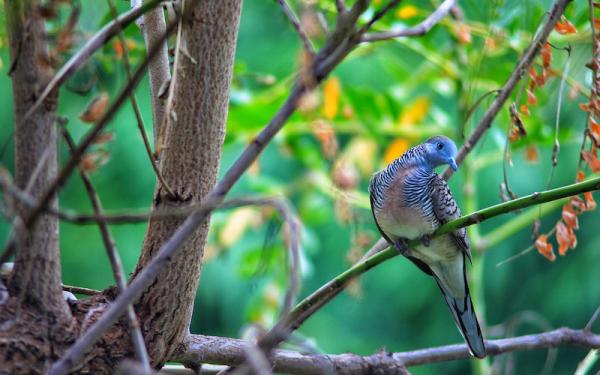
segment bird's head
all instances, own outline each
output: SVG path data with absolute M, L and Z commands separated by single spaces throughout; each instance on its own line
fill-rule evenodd
M 457 152 L 457 148 L 454 142 L 446 136 L 435 136 L 428 139 L 424 144 L 425 153 L 424 157 L 427 163 L 433 168 L 446 164 L 456 171 L 458 167 L 455 158 Z

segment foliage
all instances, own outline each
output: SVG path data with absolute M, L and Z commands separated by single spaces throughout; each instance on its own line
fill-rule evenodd
M 550 6 L 550 1 L 528 2 L 501 0 L 483 4 L 475 1 L 461 1 L 462 13 L 447 18 L 425 36 L 365 44 L 351 54 L 318 91 L 304 97 L 298 112 L 234 189 L 233 196 L 282 195 L 292 202 L 302 222 L 302 297 L 348 267 L 379 237 L 371 217 L 366 189 L 371 174 L 417 143 L 434 134 L 446 134 L 461 143 L 489 105 L 494 91 L 503 84 Z M 591 72 L 585 65 L 593 58 L 587 2 L 574 2 L 514 96 L 512 109 L 504 109 L 484 139 L 469 156 L 450 185 L 464 213 L 495 204 L 500 200 L 562 185 L 599 171 L 596 146 L 600 135 Z M 593 279 L 600 256 L 593 246 L 598 240 L 598 210 L 579 216 L 592 207 L 592 194 L 565 203 L 562 212 L 549 210 L 516 223 L 521 213 L 497 218 L 469 230 L 474 247 L 474 266 L 470 268 L 475 297 L 488 337 L 532 332 L 558 325 L 583 326 L 600 301 L 600 285 Z M 367 274 L 307 322 L 299 331 L 301 345 L 312 350 L 369 354 L 383 347 L 392 351 L 410 350 L 461 341 L 435 285 L 411 264 L 398 258 Z M 267 327 L 277 319 L 287 284 L 286 235 L 276 214 L 268 209 L 241 208 L 215 213 L 191 331 L 217 335 L 240 336 L 250 323 Z M 307 63 L 300 40 L 275 2 L 246 1 L 244 6 L 221 171 L 227 168 L 284 101 L 293 78 Z M 98 146 L 84 160 L 107 210 L 120 211 L 149 207 L 155 180 L 130 108 L 122 109 Z M 60 114 L 68 118 L 70 131 L 79 137 L 126 80 L 122 64 L 124 46 L 130 50 L 133 65 L 143 56 L 143 39 L 134 24 L 126 29 L 126 47 L 115 39 L 74 76 L 62 90 Z M 64 283 L 101 289 L 113 283 L 97 227 L 60 224 Z M 49 28 L 58 47 L 52 65 L 65 61 L 90 34 L 111 18 L 106 4 L 81 7 L 76 28 L 70 22 L 73 10 L 62 4 Z M 332 1 L 291 1 L 314 45 L 320 47 L 326 35 L 320 20 L 332 23 L 336 12 Z M 381 30 L 413 25 L 424 19 L 438 3 L 406 1 L 376 25 Z M 112 226 L 127 271 L 133 270 L 146 225 Z M 82 184 L 73 176 L 60 194 L 61 207 L 86 212 L 91 210 Z M 516 354 L 518 370 L 525 373 L 541 371 L 545 352 Z M 572 371 L 587 352 L 564 349 L 552 371 L 558 373 Z M 532 245 L 548 259 L 555 259 L 550 237 L 554 230 L 560 256 L 554 264 L 532 253 L 496 268 L 497 263 Z M 144 81 L 136 91 L 148 133 L 152 132 L 149 88 Z M 0 133 L 7 146 L 2 155 L 2 165 L 12 168 L 11 128 L 3 127 Z M 11 99 L 9 76 L 0 74 L 0 101 L 7 104 Z M 4 34 L 0 37 L 0 69 L 6 73 L 10 65 Z M 444 363 L 444 373 L 464 373 L 468 363 Z M 585 147 L 585 164 L 578 164 L 584 129 L 591 129 Z M 436 373 L 442 369 L 436 365 L 413 369 L 416 374 Z M 535 319 L 520 319 L 522 311 L 535 311 Z M 536 219 L 540 220 L 533 239 L 528 229 Z M 498 358 L 493 365 L 502 368 L 509 365 Z M 373 1 L 371 14 L 385 2 Z M 1 232 L 5 238 L 9 227 L 4 221 Z M 4 119 L 10 124 L 12 114 L 6 110 Z M 67 149 L 62 147 L 61 159 L 66 159 Z M 553 152 L 555 141 L 561 146 Z

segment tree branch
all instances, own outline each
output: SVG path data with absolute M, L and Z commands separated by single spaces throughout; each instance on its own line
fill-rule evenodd
M 100 232 L 109 260 L 117 286 L 119 293 L 123 291 L 126 287 L 126 280 L 121 260 L 115 245 L 115 241 L 111 234 L 106 221 L 100 220 L 98 224 Z M 137 317 L 132 304 L 127 306 L 127 318 L 130 326 L 132 342 L 138 358 L 146 372 L 150 371 L 149 360 L 144 340 Z M 99 197 L 90 179 L 85 171 L 80 167 L 80 176 L 90 200 L 93 208 L 96 215 L 102 216 L 102 205 Z M 64 138 L 71 152 L 75 150 L 76 144 L 66 128 L 66 123 L 59 121 Z
M 456 0 L 444 0 L 432 14 L 416 26 L 404 29 L 382 32 L 365 34 L 361 39 L 361 42 L 372 42 L 392 39 L 402 37 L 417 36 L 421 36 L 427 33 L 449 13 L 452 8 L 456 3 Z
M 469 359 L 471 356 L 465 344 L 457 344 L 413 351 L 393 353 L 380 352 L 373 355 L 364 357 L 352 354 L 322 355 L 309 355 L 287 350 L 274 350 L 271 354 L 271 360 L 276 372 L 300 374 L 319 374 L 334 373 L 338 374 L 365 373 L 369 371 L 402 371 L 403 367 L 407 367 L 454 360 Z M 237 366 L 244 362 L 246 341 L 237 339 L 198 335 L 191 335 L 180 345 L 170 360 L 188 365 L 199 365 L 205 363 Z M 561 328 L 541 333 L 494 340 L 486 340 L 486 347 L 489 355 L 498 355 L 510 352 L 568 346 L 576 346 L 588 348 L 600 348 L 600 336 L 588 331 Z
M 163 95 L 171 79 L 171 74 L 169 65 L 167 40 L 161 40 L 161 36 L 165 34 L 166 30 L 166 25 L 163 8 L 157 7 L 142 16 L 143 21 L 140 27 L 148 50 L 156 44 L 160 44 L 161 47 L 156 57 L 149 64 L 148 69 L 152 106 L 154 139 L 156 145 L 157 138 L 160 133 L 160 127 L 165 111 L 165 103 Z
M 551 9 L 548 17 L 541 30 L 529 46 L 509 78 L 498 94 L 494 101 L 477 125 L 468 140 L 466 140 L 458 152 L 456 159 L 457 164 L 460 165 L 468 153 L 472 150 L 483 135 L 491 126 L 492 123 L 504 104 L 508 99 L 519 81 L 525 74 L 542 47 L 563 13 L 567 5 L 571 0 L 556 0 Z M 449 166 L 444 172 L 442 177 L 447 180 L 451 177 L 454 172 Z
M 271 330 L 296 329 L 313 314 L 342 291 L 351 280 L 383 262 L 399 254 L 396 250 L 388 248 L 364 260 L 360 261 L 352 267 L 322 286 L 298 304 L 290 314 L 288 319 L 281 319 Z M 432 234 L 432 238 L 466 226 L 481 222 L 504 213 L 582 193 L 588 191 L 600 189 L 600 176 L 586 181 L 539 193 L 535 193 L 518 199 L 506 202 L 463 216 L 444 225 Z M 409 241 L 409 246 L 416 246 L 420 244 L 419 240 Z

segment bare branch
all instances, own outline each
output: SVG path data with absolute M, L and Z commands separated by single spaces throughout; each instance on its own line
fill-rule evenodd
M 386 14 L 392 9 L 398 5 L 402 0 L 390 0 L 384 7 L 376 12 L 364 26 L 360 29 L 359 33 L 361 36 L 361 40 L 364 35 L 370 28 Z
M 477 125 L 468 140 L 466 140 L 456 156 L 456 161 L 459 166 L 466 156 L 475 146 L 484 133 L 490 128 L 493 121 L 508 99 L 519 81 L 525 74 L 547 39 L 568 4 L 571 0 L 556 0 L 551 9 L 548 17 L 539 33 L 529 46 L 509 78 L 498 94 L 494 101 Z M 447 180 L 451 177 L 454 172 L 451 168 L 447 168 L 443 174 L 443 178 Z
M 303 28 L 297 16 L 289 6 L 285 0 L 278 0 L 279 5 L 281 6 L 282 10 L 289 20 L 298 34 L 303 44 L 306 51 L 310 56 L 314 56 L 315 52 L 311 42 Z
M 372 42 L 392 39 L 401 37 L 420 36 L 424 35 L 427 33 L 447 15 L 456 3 L 456 0 L 445 0 L 432 14 L 419 24 L 413 27 L 404 29 L 387 31 L 386 32 L 370 33 L 365 35 L 361 38 L 361 42 Z
M 117 250 L 115 246 L 115 242 L 105 221 L 99 221 L 98 223 L 101 235 L 109 260 L 117 286 L 118 291 L 121 292 L 126 288 L 126 281 L 121 260 Z M 150 364 L 139 322 L 136 315 L 132 304 L 127 306 L 127 316 L 131 332 L 131 337 L 138 359 L 146 372 L 150 372 Z M 96 215 L 102 216 L 102 205 L 99 197 L 91 181 L 84 170 L 80 166 L 80 175 L 87 193 L 89 197 L 93 208 Z M 71 152 L 74 152 L 77 146 L 66 128 L 64 121 L 60 123 L 65 140 Z
M 88 288 L 80 287 L 76 286 L 72 286 L 64 284 L 63 283 L 62 288 L 63 290 L 74 294 L 95 295 L 101 293 L 101 291 Z
M 393 369 L 397 370 L 407 367 L 453 360 L 470 359 L 471 357 L 466 344 L 457 344 L 407 352 L 391 353 L 384 352 L 365 357 L 352 354 L 326 355 L 307 355 L 287 350 L 274 350 L 271 354 L 271 359 L 276 372 L 300 374 L 321 374 L 334 373 L 338 374 L 361 373 L 367 373 L 369 369 L 383 371 Z M 558 347 L 563 346 L 575 346 L 589 348 L 596 348 L 600 346 L 600 336 L 584 330 L 575 330 L 568 328 L 561 328 L 541 333 L 494 340 L 486 340 L 486 347 L 489 355 L 497 355 L 510 352 Z M 210 363 L 237 366 L 245 360 L 244 346 L 248 344 L 243 340 L 201 335 L 190 335 L 172 356 L 172 361 L 190 364 Z
M 33 105 L 26 114 L 24 118 L 28 118 L 48 96 L 53 91 L 59 86 L 72 74 L 84 64 L 94 52 L 104 46 L 106 42 L 118 33 L 121 28 L 128 25 L 142 15 L 155 7 L 165 0 L 150 0 L 142 6 L 132 9 L 121 15 L 115 20 L 107 24 L 91 38 L 87 41 L 85 45 L 76 52 L 60 69 L 46 86 Z

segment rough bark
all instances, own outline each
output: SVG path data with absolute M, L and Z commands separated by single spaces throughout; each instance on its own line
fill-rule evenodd
M 55 123 L 56 94 L 48 98 L 45 103 L 25 120 L 24 115 L 35 101 L 38 93 L 49 81 L 53 72 L 49 65 L 44 63 L 48 58 L 44 22 L 35 12 L 36 1 L 7 0 L 5 4 L 7 28 L 9 34 L 13 90 L 13 108 L 15 128 L 15 182 L 18 187 L 28 191 L 31 196 L 37 197 L 45 190 L 57 173 L 56 134 Z M 58 219 L 51 215 L 42 215 L 33 227 L 21 234 L 17 233 L 20 239 L 16 254 L 14 270 L 9 285 L 9 290 L 13 296 L 21 294 L 27 304 L 39 307 L 42 311 L 56 315 L 66 314 L 68 310 L 62 298 L 60 266 L 58 248 Z M 26 210 L 18 209 L 19 214 L 26 218 Z M 52 204 L 55 208 L 58 202 L 54 198 Z M 35 170 L 38 175 L 30 182 Z M 37 166 L 41 160 L 44 165 Z
M 71 326 L 70 311 L 62 296 L 61 275 L 58 240 L 58 219 L 52 215 L 41 215 L 29 229 L 21 227 L 29 211 L 23 206 L 15 205 L 15 211 L 20 218 L 15 221 L 16 249 L 13 272 L 7 284 L 10 297 L 0 306 L 0 369 L 13 373 L 31 373 L 32 368 L 42 372 L 56 357 L 56 350 L 73 339 Z M 18 187 L 27 191 L 31 196 L 39 197 L 56 175 L 57 169 L 57 156 L 55 118 L 57 95 L 55 91 L 29 117 L 24 116 L 49 81 L 53 72 L 49 64 L 44 22 L 37 12 L 38 1 L 5 0 L 6 21 L 11 61 L 10 75 L 12 79 L 15 151 L 15 182 Z M 55 197 L 50 204 L 56 208 L 58 202 Z
M 193 10 L 190 19 L 183 23 L 182 43 L 191 57 L 181 56 L 181 63 L 177 72 L 179 76 L 175 90 L 173 118 L 167 131 L 166 148 L 163 152 L 161 169 L 164 177 L 177 196 L 175 200 L 158 186 L 154 198 L 154 208 L 174 207 L 201 201 L 215 184 L 220 161 L 222 144 L 224 139 L 231 78 L 241 6 L 241 0 L 227 0 L 216 2 L 200 2 Z M 144 293 L 136 305 L 153 365 L 163 364 L 185 334 L 191 317 L 192 308 L 201 270 L 203 251 L 208 229 L 208 220 L 202 223 L 194 234 L 157 277 L 157 281 Z M 164 243 L 183 222 L 182 218 L 155 218 L 150 220 L 140 259 L 133 277 L 137 276 Z

